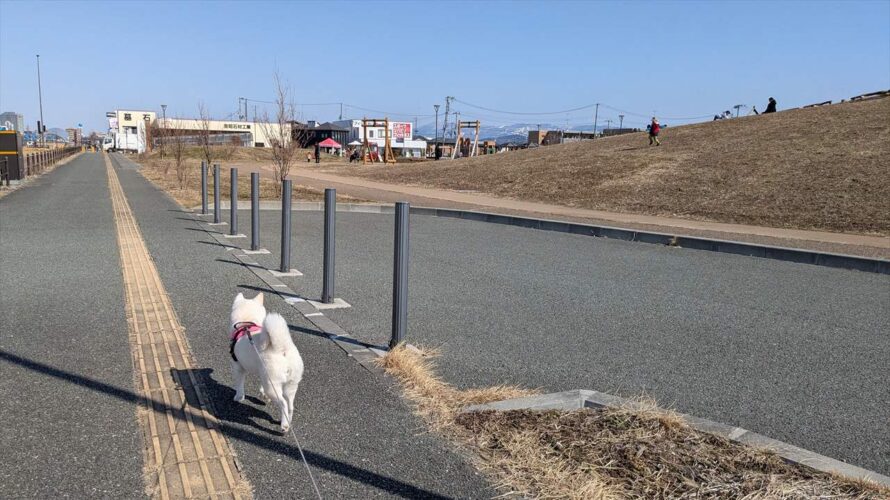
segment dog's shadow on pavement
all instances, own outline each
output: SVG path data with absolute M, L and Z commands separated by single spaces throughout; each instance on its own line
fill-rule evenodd
M 272 435 L 282 435 L 278 427 L 279 422 L 270 413 L 260 408 L 264 406 L 268 407 L 265 402 L 258 398 L 250 395 L 246 396 L 245 401 L 237 402 L 233 400 L 235 393 L 234 389 L 218 382 L 212 377 L 213 369 L 209 368 L 182 370 L 171 368 L 171 375 L 183 388 L 186 395 L 187 404 L 199 412 L 201 403 L 196 391 L 189 388 L 193 379 L 203 390 L 204 395 L 212 402 L 213 409 L 212 413 L 220 420 L 237 425 L 248 426 Z M 260 425 L 262 421 L 269 422 L 269 426 Z M 251 389 L 245 384 L 247 390 Z

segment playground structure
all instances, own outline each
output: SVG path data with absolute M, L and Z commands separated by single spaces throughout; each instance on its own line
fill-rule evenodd
M 376 161 L 387 163 L 397 163 L 391 145 L 391 136 L 390 123 L 388 118 L 380 119 L 374 119 L 362 118 L 362 124 L 363 138 L 361 147 L 363 164 Z M 373 151 L 368 139 L 368 127 L 382 127 L 384 128 L 384 133 L 385 139 L 382 157 L 378 151 Z
M 456 133 L 455 146 L 452 152 L 452 160 L 456 157 L 458 151 L 461 147 L 462 129 L 467 128 L 472 128 L 475 130 L 473 144 L 469 156 L 476 156 L 477 147 L 479 139 L 480 130 L 481 124 L 479 120 L 473 121 L 458 121 L 456 127 Z

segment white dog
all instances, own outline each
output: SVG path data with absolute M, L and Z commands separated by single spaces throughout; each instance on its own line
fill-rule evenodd
M 244 399 L 244 385 L 246 374 L 250 373 L 261 380 L 260 394 L 266 399 L 277 403 L 281 412 L 281 431 L 288 432 L 293 412 L 293 401 L 303 374 L 304 366 L 301 356 L 292 339 L 285 319 L 277 313 L 267 313 L 263 305 L 264 297 L 262 292 L 252 299 L 246 299 L 240 292 L 234 300 L 231 313 L 230 353 L 232 357 L 232 368 L 236 393 L 233 401 L 240 402 Z M 256 350 L 251 344 L 248 335 L 252 337 Z

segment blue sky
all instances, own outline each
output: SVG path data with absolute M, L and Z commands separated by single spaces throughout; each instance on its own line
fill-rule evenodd
M 712 115 L 739 103 L 764 107 L 768 96 L 776 96 L 781 109 L 890 88 L 890 1 L 800 2 L 323 2 L 69 2 L 47 3 L 0 0 L 0 110 L 21 112 L 32 128 L 38 116 L 35 54 L 41 54 L 44 114 L 49 127 L 82 124 L 88 129 L 105 130 L 104 111 L 120 108 L 160 110 L 160 103 L 168 104 L 167 116 L 195 116 L 201 100 L 218 119 L 237 113 L 239 95 L 265 101 L 273 97 L 273 74 L 277 70 L 293 87 L 297 104 L 345 102 L 347 118 L 375 115 L 358 107 L 388 112 L 391 118 L 418 118 L 421 125 L 432 121 L 433 106 L 449 94 L 465 102 L 496 110 L 532 113 L 558 111 L 600 102 L 599 120 L 617 120 L 618 109 L 627 111 L 624 124 L 639 125 L 654 112 L 666 123 L 682 123 L 681 118 Z M 593 109 L 549 115 L 511 115 L 457 104 L 463 119 L 478 118 L 489 124 L 528 123 L 580 124 L 593 122 Z M 303 119 L 337 119 L 339 106 L 302 106 Z

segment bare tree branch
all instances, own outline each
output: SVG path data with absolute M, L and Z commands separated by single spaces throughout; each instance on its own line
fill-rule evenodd
M 188 180 L 188 165 L 184 158 L 186 147 L 186 138 L 180 133 L 171 131 L 166 137 L 177 178 L 180 190 L 184 189 Z M 166 165 L 165 167 L 165 175 L 166 173 Z
M 198 140 L 200 148 L 201 148 L 202 156 L 208 166 L 212 165 L 215 155 L 214 146 L 211 145 L 210 134 L 211 136 L 210 123 L 211 119 L 207 110 L 203 102 L 199 102 L 198 106 L 199 114 L 199 121 Z
M 296 113 L 292 92 L 289 86 L 281 80 L 280 75 L 276 72 L 275 77 L 276 96 L 274 104 L 275 108 L 275 116 L 270 119 L 268 112 L 264 111 L 259 124 L 268 140 L 272 149 L 273 171 L 276 189 L 280 192 L 281 181 L 286 180 L 302 141 L 293 137 L 293 133 L 300 133 L 301 129 L 294 127 Z

